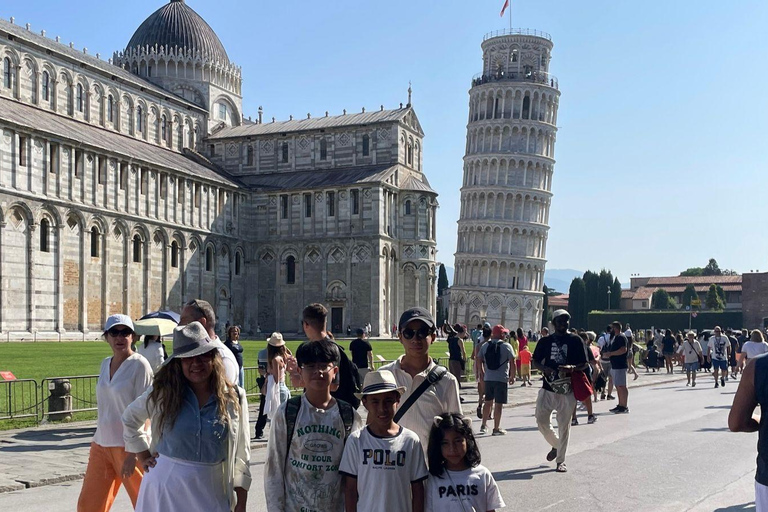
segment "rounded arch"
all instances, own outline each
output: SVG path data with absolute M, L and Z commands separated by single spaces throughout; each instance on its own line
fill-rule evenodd
M 212 105 L 216 105 L 218 103 L 225 103 L 230 110 L 231 114 L 232 126 L 240 126 L 242 117 L 239 110 L 232 100 L 226 94 L 220 94 L 213 100 Z

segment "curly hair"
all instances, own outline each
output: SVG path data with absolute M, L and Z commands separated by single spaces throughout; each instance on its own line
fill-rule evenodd
M 187 380 L 183 373 L 181 359 L 174 358 L 158 370 L 153 382 L 153 388 L 149 396 L 150 400 L 159 410 L 158 419 L 152 427 L 154 432 L 161 436 L 165 426 L 172 428 L 181 410 L 183 402 Z M 210 387 L 217 400 L 217 413 L 223 423 L 229 423 L 229 416 L 227 412 L 227 402 L 234 402 L 236 411 L 240 412 L 240 403 L 238 393 L 235 388 L 228 383 L 221 356 L 217 351 L 212 361 L 213 367 L 210 379 Z
M 444 439 L 446 431 L 453 430 L 466 440 L 467 450 L 465 457 L 465 461 L 468 466 L 473 468 L 479 465 L 481 461 L 481 455 L 475 439 L 473 433 L 470 421 L 466 421 L 462 415 L 454 413 L 445 413 L 439 416 L 436 416 L 430 431 L 427 454 L 429 472 L 436 477 L 442 477 L 444 470 L 444 458 L 442 454 L 442 443 Z

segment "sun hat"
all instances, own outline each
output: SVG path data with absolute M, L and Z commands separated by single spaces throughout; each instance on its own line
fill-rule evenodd
M 274 347 L 278 347 L 286 345 L 285 344 L 285 342 L 281 333 L 279 332 L 273 332 L 268 340 L 268 344 Z
M 132 331 L 136 331 L 135 330 L 133 322 L 129 316 L 122 314 L 113 314 L 107 318 L 104 328 L 104 333 L 116 326 L 122 326 L 129 327 Z
M 425 308 L 415 307 L 407 310 L 401 315 L 398 326 L 400 331 L 404 329 L 408 323 L 414 320 L 419 320 L 425 323 L 428 327 L 433 329 L 435 325 L 434 321 L 430 313 Z
M 162 364 L 164 365 L 175 358 L 192 358 L 206 353 L 218 349 L 217 345 L 209 336 L 204 326 L 199 322 L 195 321 L 183 326 L 175 328 L 173 334 L 173 354 Z
M 397 386 L 395 378 L 392 372 L 387 370 L 381 370 L 368 372 L 365 377 L 361 393 L 354 393 L 359 400 L 365 396 L 375 394 L 385 393 L 393 391 L 397 391 L 402 396 L 406 388 L 403 386 Z
M 560 309 L 553 312 L 552 319 L 553 321 L 557 318 L 561 316 L 567 316 L 570 320 L 571 316 L 570 314 L 567 310 L 563 309 Z

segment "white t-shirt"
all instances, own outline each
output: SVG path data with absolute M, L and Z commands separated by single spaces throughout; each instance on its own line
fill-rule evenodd
M 684 362 L 689 364 L 691 363 L 698 362 L 698 356 L 702 354 L 702 350 L 699 342 L 695 340 L 691 343 L 687 338 L 677 350 L 677 354 L 684 354 Z
M 104 447 L 124 447 L 122 415 L 128 406 L 146 390 L 152 382 L 153 376 L 153 371 L 148 361 L 137 352 L 124 360 L 110 380 L 110 365 L 112 357 L 105 358 L 102 362 L 96 388 L 98 408 L 97 428 L 93 438 L 93 442 Z
M 417 433 L 426 457 L 429 434 L 435 416 L 445 413 L 453 413 L 462 414 L 459 398 L 458 383 L 453 375 L 447 373 L 438 383 L 428 388 L 408 410 L 397 424 Z M 383 366 L 379 369 L 392 371 L 398 386 L 403 386 L 407 389 L 401 398 L 400 405 L 404 404 L 413 391 L 417 389 L 435 365 L 434 361 L 430 361 L 429 366 L 422 372 L 413 378 L 405 371 L 401 369 L 401 364 L 402 356 L 392 363 Z
M 429 475 L 426 466 L 421 445 L 418 436 L 413 432 L 401 426 L 400 431 L 395 437 L 381 438 L 371 433 L 368 427 L 353 433 L 348 439 L 339 471 L 343 474 L 357 478 L 358 500 L 358 510 L 369 512 L 380 511 L 384 512 L 395 511 L 410 512 L 412 508 L 411 484 L 426 479 Z
M 742 347 L 742 353 L 746 354 L 747 359 L 751 359 L 756 357 L 762 354 L 768 353 L 768 343 L 762 342 L 755 342 L 750 340 L 744 343 Z
M 484 512 L 504 508 L 505 504 L 497 485 L 490 471 L 481 464 L 476 467 L 461 471 L 453 471 L 445 470 L 441 478 L 431 475 L 426 484 L 425 495 L 425 512 Z
M 713 360 L 726 361 L 730 344 L 729 339 L 725 336 L 713 336 L 709 338 L 708 347 L 708 355 L 711 355 Z
M 137 352 L 145 358 L 149 363 L 153 371 L 156 372 L 160 367 L 164 361 L 163 345 L 161 341 L 150 341 L 145 349 L 145 343 L 141 340 L 137 345 Z
M 226 374 L 226 377 L 229 382 L 234 385 L 238 385 L 239 381 L 239 366 L 235 357 L 231 350 L 225 346 L 217 336 L 213 341 L 216 345 L 219 352 L 222 358 Z
M 607 333 L 603 333 L 598 339 L 597 341 L 597 345 L 601 352 L 602 352 L 603 348 L 606 344 L 610 344 L 611 335 Z M 601 356 L 601 360 L 609 361 L 609 358 L 604 358 L 604 360 Z
M 344 450 L 344 425 L 337 403 L 327 410 L 315 408 L 302 394 L 302 402 L 297 416 L 290 448 L 287 447 L 287 429 L 285 417 L 286 402 L 281 405 L 272 420 L 268 445 L 268 454 L 264 474 L 264 485 L 267 510 L 278 512 L 304 511 L 309 512 L 344 512 L 341 475 L 338 470 Z M 352 431 L 362 428 L 363 422 L 356 411 Z

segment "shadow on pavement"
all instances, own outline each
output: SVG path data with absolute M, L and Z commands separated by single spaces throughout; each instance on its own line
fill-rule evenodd
M 554 472 L 556 468 L 548 466 L 541 465 L 536 467 L 497 472 L 493 472 L 494 479 L 498 481 L 513 480 L 531 480 L 535 475 Z
M 710 406 L 706 406 L 705 409 L 724 409 L 728 410 L 731 409 L 731 405 L 722 405 L 714 406 L 716 405 L 712 405 Z
M 58 430 L 32 430 L 19 432 L 11 437 L 16 440 L 46 442 L 57 442 L 86 437 L 92 437 L 95 431 L 95 427 L 81 427 L 79 428 L 69 428 Z
M 729 428 L 727 427 L 720 427 L 716 428 L 710 427 L 704 427 L 706 428 L 701 428 L 695 431 L 698 432 L 729 432 Z
M 755 511 L 755 504 L 756 503 L 752 502 L 731 506 L 723 508 L 717 508 L 712 512 L 734 512 L 751 511 Z
M 57 445 L 53 444 L 49 445 L 31 444 L 8 446 L 0 446 L 0 453 L 13 453 L 36 452 L 57 451 L 70 450 L 89 447 L 91 443 L 90 440 L 82 443 Z

